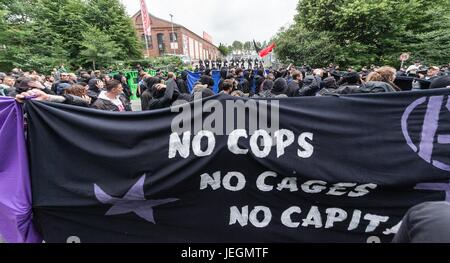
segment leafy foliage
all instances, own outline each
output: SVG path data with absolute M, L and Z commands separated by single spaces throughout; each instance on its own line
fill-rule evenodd
M 89 58 L 89 63 L 95 61 L 100 67 L 118 60 L 138 59 L 142 57 L 142 47 L 130 19 L 126 14 L 125 10 L 118 0 L 0 0 L 0 70 L 8 71 L 13 67 L 20 67 L 26 70 L 36 69 L 47 72 L 61 64 L 67 64 L 74 67 L 84 62 Z M 98 52 L 94 61 L 94 52 Z M 94 29 L 99 35 L 93 34 Z
M 80 55 L 84 60 L 86 62 L 92 62 L 93 66 L 93 69 L 96 69 L 96 64 L 106 64 L 111 62 L 113 58 L 119 54 L 120 50 L 117 46 L 115 42 L 111 40 L 109 36 L 98 29 L 99 28 L 93 27 L 82 33 L 83 39 L 81 43 L 82 49 Z
M 226 56 L 228 56 L 230 54 L 231 50 L 227 47 L 221 43 L 220 44 L 218 48 L 218 49 L 221 54 L 221 55 Z
M 282 29 L 275 38 L 277 45 L 276 52 L 280 60 L 294 62 L 298 64 L 306 63 L 316 66 L 324 66 L 332 62 L 344 66 L 360 66 L 374 64 L 389 64 L 395 66 L 401 64 L 398 60 L 400 54 L 404 52 L 410 52 L 413 59 L 420 59 L 429 64 L 440 64 L 449 62 L 450 8 L 448 0 L 436 0 L 431 5 L 429 1 L 421 0 L 380 0 L 376 1 L 356 0 L 300 0 L 297 8 L 298 12 L 293 25 L 287 29 Z

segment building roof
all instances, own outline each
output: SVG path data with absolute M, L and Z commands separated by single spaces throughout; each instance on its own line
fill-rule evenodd
M 212 45 L 216 48 L 218 48 L 217 46 L 210 42 L 206 40 L 202 37 L 197 34 L 189 29 L 179 24 L 175 23 L 173 23 L 174 27 L 180 27 L 188 31 L 194 35 L 198 37 L 208 43 Z M 151 19 L 152 17 L 158 19 L 167 23 L 172 23 L 172 22 L 158 17 L 150 13 L 149 14 Z M 136 17 L 141 14 L 141 11 L 139 11 L 134 15 L 132 16 L 133 18 Z

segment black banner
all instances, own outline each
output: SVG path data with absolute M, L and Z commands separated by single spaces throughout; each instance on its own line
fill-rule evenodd
M 397 231 L 403 216 L 408 209 L 421 202 L 445 200 L 449 181 L 450 89 L 431 91 L 333 97 L 295 98 L 268 101 L 240 100 L 222 95 L 180 107 L 176 113 L 174 108 L 140 113 L 111 113 L 63 105 L 32 102 L 28 104 L 28 137 L 30 154 L 35 221 L 47 242 L 173 242 L 177 243 L 194 242 L 389 242 Z

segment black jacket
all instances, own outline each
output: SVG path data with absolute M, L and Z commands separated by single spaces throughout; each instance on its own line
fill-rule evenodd
M 72 105 L 82 107 L 89 107 L 89 103 L 87 101 L 80 97 L 69 94 L 65 94 L 67 95 L 62 95 L 65 99 L 64 104 Z
M 188 94 L 190 93 L 187 85 L 185 80 L 180 78 L 176 81 L 179 91 L 180 91 L 180 93 L 184 94 Z
M 97 109 L 107 111 L 119 112 L 120 110 L 116 105 L 111 102 L 111 101 L 100 98 L 98 98 L 92 105 L 91 107 Z M 124 105 L 125 111 L 132 111 L 131 105 L 127 99 L 126 100 L 125 96 L 121 95 L 119 98 L 123 105 Z
M 176 85 L 175 81 L 168 81 L 167 83 L 167 87 L 163 93 L 154 89 L 152 89 L 151 93 L 149 90 L 145 91 L 141 98 L 142 106 L 142 111 L 160 109 L 172 106 L 172 102 L 176 101 L 175 95 Z
M 299 94 L 300 87 L 299 83 L 298 83 L 295 81 L 291 81 L 288 85 L 288 94 L 286 94 L 290 97 L 294 97 L 297 96 L 298 92 Z

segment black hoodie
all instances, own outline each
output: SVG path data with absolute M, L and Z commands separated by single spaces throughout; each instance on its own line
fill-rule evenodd
M 184 94 L 188 94 L 190 93 L 187 85 L 187 72 L 183 71 L 182 73 L 181 71 L 181 76 L 177 78 L 176 82 L 180 93 Z
M 158 90 L 156 89 L 156 85 L 153 86 L 152 91 L 152 97 L 149 102 L 148 104 L 148 108 L 146 109 L 145 110 L 152 110 L 166 108 L 171 106 L 173 102 L 177 100 L 179 93 L 176 83 L 174 80 L 170 80 L 166 83 L 166 87 L 167 86 L 165 90 Z M 144 106 L 143 105 L 143 109 L 144 111 Z
M 283 78 L 279 78 L 275 80 L 275 81 L 272 88 L 271 93 L 277 96 L 282 95 L 287 95 L 289 91 L 287 83 L 285 79 Z
M 141 105 L 142 111 L 149 110 L 149 104 L 152 99 L 153 95 L 153 90 L 152 90 L 155 85 L 160 83 L 160 79 L 159 78 L 151 77 L 144 80 L 145 91 L 141 94 L 140 101 L 141 99 Z
M 97 86 L 97 82 L 101 80 L 95 78 L 93 79 L 91 79 L 88 83 L 89 88 L 88 92 L 88 96 L 91 98 L 92 102 L 92 105 L 97 100 L 99 95 L 101 91 Z

